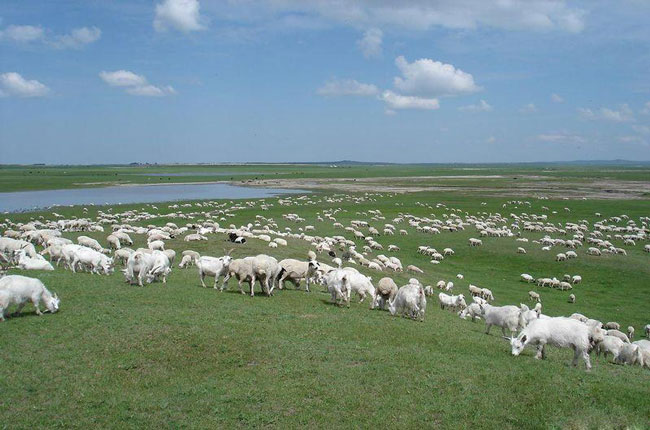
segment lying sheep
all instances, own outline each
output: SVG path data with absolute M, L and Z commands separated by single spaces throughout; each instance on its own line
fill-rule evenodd
M 407 316 L 413 319 L 423 321 L 426 308 L 426 299 L 422 285 L 410 283 L 399 289 L 393 300 L 389 302 L 389 312 L 393 315 Z
M 393 300 L 398 291 L 398 288 L 396 284 L 390 277 L 385 277 L 380 279 L 377 285 L 375 292 L 374 301 L 374 305 L 380 309 L 384 309 L 386 304 Z
M 545 348 L 547 344 L 562 348 L 572 348 L 574 351 L 573 365 L 577 366 L 579 357 L 583 357 L 587 370 L 591 370 L 591 365 L 588 352 L 590 346 L 589 333 L 589 329 L 585 324 L 570 318 L 558 317 L 556 318 L 538 319 L 533 321 L 526 327 L 522 331 L 517 338 L 511 338 L 512 355 L 517 356 L 522 352 L 526 345 L 535 345 L 537 349 L 536 359 L 544 359 L 546 356 Z

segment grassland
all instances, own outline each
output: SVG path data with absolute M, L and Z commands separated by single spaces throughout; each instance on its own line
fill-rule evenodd
M 569 366 L 571 351 L 551 349 L 547 361 L 535 361 L 531 350 L 513 358 L 498 329 L 485 336 L 483 324 L 460 320 L 455 314 L 438 309 L 435 298 L 430 298 L 424 323 L 389 316 L 388 312 L 368 310 L 368 303 L 353 303 L 349 310 L 331 305 L 319 286 L 310 293 L 285 288 L 270 299 L 258 294 L 253 298 L 240 295 L 233 281 L 226 293 L 200 287 L 196 269 L 174 269 L 167 285 L 151 284 L 143 288 L 126 285 L 119 271 L 108 277 L 59 270 L 35 274 L 63 299 L 60 313 L 36 317 L 28 306 L 23 315 L 0 325 L 0 417 L 7 428 L 44 427 L 69 428 L 228 428 L 272 427 L 353 428 L 384 427 L 485 428 L 647 428 L 650 421 L 650 372 L 642 368 L 617 366 L 594 356 L 592 373 Z M 588 257 L 580 250 L 578 259 L 564 263 L 553 262 L 554 252 L 544 252 L 531 243 L 527 255 L 517 255 L 515 239 L 486 238 L 482 248 L 468 248 L 467 240 L 475 231 L 426 235 L 409 228 L 409 235 L 377 238 L 382 245 L 395 244 L 402 248 L 395 256 L 426 271 L 420 279 L 426 285 L 441 279 L 454 280 L 457 292 L 465 292 L 469 282 L 492 289 L 498 305 L 525 302 L 532 286 L 519 282 L 519 273 L 560 277 L 565 273 L 581 275 L 585 281 L 574 289 L 578 303 L 567 304 L 567 292 L 539 288 L 545 313 L 553 316 L 581 312 L 595 318 L 640 328 L 649 322 L 650 258 L 639 245 L 627 248 L 628 256 Z M 239 225 L 254 221 L 256 213 L 275 219 L 281 229 L 305 226 L 285 221 L 281 214 L 296 212 L 317 228 L 317 235 L 342 234 L 329 223 L 316 222 L 316 214 L 327 208 L 342 208 L 336 219 L 345 224 L 371 209 L 380 209 L 388 222 L 400 212 L 441 217 L 448 209 L 435 207 L 437 202 L 473 215 L 488 213 L 542 213 L 543 204 L 552 223 L 586 219 L 593 225 L 598 211 L 606 217 L 625 213 L 635 220 L 650 215 L 650 200 L 531 200 L 532 207 L 507 204 L 508 198 L 448 192 L 359 194 L 316 193 L 292 206 L 279 206 L 277 198 L 264 200 L 275 205 L 261 213 L 259 200 L 224 223 Z M 308 248 L 304 241 L 290 240 L 288 247 L 270 251 L 264 242 L 253 239 L 233 252 L 236 257 L 264 252 L 280 257 L 304 258 Z M 205 255 L 221 255 L 228 244 L 222 236 L 212 236 L 208 242 L 187 244 L 178 237 L 167 244 L 174 250 L 194 249 Z M 456 250 L 437 267 L 415 252 L 419 244 Z M 166 204 L 117 206 L 114 212 L 140 208 L 153 213 L 171 213 Z M 87 214 L 80 207 L 56 209 L 63 216 L 95 217 L 99 207 L 89 207 Z M 52 216 L 50 212 L 9 215 L 13 222 Z M 158 225 L 189 221 L 164 217 L 142 223 Z M 412 275 L 391 274 L 400 286 Z M 185 213 L 207 210 L 196 207 L 182 209 Z M 626 180 L 638 179 L 635 172 L 624 174 Z M 134 236 L 139 247 L 145 244 L 143 236 Z M 530 240 L 542 237 L 540 233 L 526 233 Z M 92 233 L 103 242 L 107 233 Z M 464 273 L 464 281 L 455 279 L 456 273 Z M 364 271 L 377 280 L 383 275 Z M 72 239 L 82 233 L 65 233 Z

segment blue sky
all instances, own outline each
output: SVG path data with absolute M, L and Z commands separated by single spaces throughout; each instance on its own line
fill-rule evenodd
M 6 0 L 0 3 L 0 163 L 242 162 L 323 161 L 345 159 L 398 162 L 496 162 L 613 159 L 650 160 L 650 2 L 643 0 L 600 1 L 520 0 L 405 0 L 401 1 L 233 0 L 72 1 Z

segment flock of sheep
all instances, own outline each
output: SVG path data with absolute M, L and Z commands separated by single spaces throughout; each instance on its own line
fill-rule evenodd
M 428 299 L 437 291 L 440 308 L 457 312 L 462 319 L 484 320 L 487 334 L 495 325 L 511 343 L 512 354 L 516 356 L 528 345 L 537 349 L 536 358 L 545 358 L 545 345 L 574 349 L 574 366 L 580 358 L 591 369 L 589 352 L 611 354 L 616 363 L 641 365 L 650 368 L 650 340 L 633 341 L 635 330 L 630 326 L 624 334 L 617 322 L 602 323 L 578 313 L 565 317 L 550 317 L 542 314 L 541 293 L 531 290 L 527 295 L 536 305 L 531 309 L 526 304 L 499 306 L 491 305 L 495 295 L 488 289 L 469 284 L 469 305 L 464 294 L 454 294 L 454 282 L 441 280 L 434 285 L 423 285 L 416 277 L 425 274 L 424 270 L 412 264 L 404 266 L 398 257 L 379 254 L 385 247 L 377 241 L 379 236 L 409 235 L 413 230 L 430 235 L 474 229 L 479 237 L 497 237 L 515 240 L 518 254 L 526 254 L 525 243 L 549 252 L 554 247 L 565 248 L 554 257 L 558 263 L 578 257 L 578 250 L 586 244 L 590 257 L 608 253 L 626 256 L 626 250 L 613 244 L 618 241 L 628 248 L 649 240 L 648 217 L 637 222 L 624 215 L 602 219 L 592 224 L 585 220 L 569 223 L 550 223 L 547 214 L 525 213 L 504 215 L 484 212 L 473 215 L 441 204 L 433 205 L 417 202 L 418 206 L 445 210 L 441 217 L 420 217 L 404 212 L 389 220 L 377 209 L 357 213 L 362 219 L 352 220 L 347 226 L 336 219 L 346 211 L 340 208 L 323 209 L 316 214 L 316 225 L 330 225 L 341 234 L 318 235 L 316 226 L 306 224 L 306 219 L 295 213 L 284 213 L 284 220 L 297 226 L 280 229 L 276 221 L 259 214 L 247 225 L 221 227 L 240 210 L 258 207 L 263 211 L 270 209 L 273 203 L 263 201 L 234 203 L 214 202 L 168 205 L 172 212 L 163 213 L 154 206 L 147 210 L 130 210 L 118 213 L 111 209 L 99 210 L 96 218 L 66 218 L 56 213 L 48 220 L 42 217 L 27 223 L 15 223 L 8 219 L 1 223 L 0 260 L 3 266 L 23 270 L 55 270 L 53 263 L 74 272 L 85 271 L 100 275 L 110 275 L 119 264 L 127 283 L 140 285 L 159 281 L 166 283 L 178 254 L 166 245 L 170 239 L 183 237 L 184 242 L 207 241 L 217 237 L 239 247 L 251 239 L 266 242 L 271 250 L 287 246 L 290 241 L 301 242 L 312 247 L 305 259 L 279 259 L 265 254 L 234 259 L 227 251 L 220 257 L 204 256 L 190 249 L 182 251 L 178 268 L 196 266 L 202 286 L 206 287 L 205 277 L 214 277 L 213 288 L 223 291 L 233 277 L 244 295 L 244 283 L 253 297 L 256 282 L 268 297 L 288 282 L 298 289 L 304 280 L 306 292 L 314 283 L 330 293 L 332 303 L 349 306 L 353 293 L 362 303 L 367 297 L 371 308 L 388 309 L 389 314 L 424 320 Z M 40 303 L 52 314 L 59 309 L 60 299 L 49 292 L 40 280 L 0 271 L 0 319 L 4 320 L 9 307 L 16 304 L 18 313 L 30 301 L 40 316 Z M 569 291 L 583 280 L 580 275 L 536 278 L 525 273 L 519 276 L 522 282 Z M 355 267 L 383 273 L 410 272 L 415 276 L 400 288 L 390 276 L 383 276 L 376 284 Z M 452 248 L 445 248 L 440 252 L 431 245 L 414 247 L 435 266 L 456 254 Z M 367 194 L 363 196 L 327 196 L 322 200 L 332 206 L 344 201 L 371 202 L 382 195 Z M 86 235 L 76 236 L 76 243 L 62 234 L 73 232 L 104 232 L 108 229 L 105 245 Z M 314 203 L 309 196 L 279 198 L 276 204 L 288 207 Z M 135 235 L 146 238 L 147 248 L 130 249 Z M 531 207 L 528 201 L 509 201 L 502 206 Z M 544 233 L 543 239 L 529 241 L 525 232 Z M 469 247 L 482 247 L 483 240 L 471 237 L 468 242 Z M 148 223 L 165 218 L 171 220 L 161 227 Z M 387 244 L 387 252 L 400 252 L 399 245 Z M 649 323 L 643 329 L 644 335 L 650 339 Z M 570 294 L 567 301 L 575 303 L 576 295 Z M 650 244 L 646 244 L 643 251 L 650 252 Z M 178 220 L 185 220 L 185 225 L 179 227 Z

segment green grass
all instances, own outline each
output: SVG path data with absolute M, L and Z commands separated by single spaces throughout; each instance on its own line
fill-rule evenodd
M 174 269 L 167 284 L 151 284 L 143 288 L 126 285 L 120 272 L 107 277 L 64 271 L 34 274 L 63 299 L 59 314 L 36 317 L 28 305 L 21 316 L 0 324 L 0 416 L 7 427 L 98 427 L 102 428 L 179 427 L 203 428 L 262 427 L 366 428 L 370 427 L 503 428 L 646 428 L 650 418 L 650 371 L 636 367 L 622 367 L 592 356 L 593 372 L 569 366 L 572 351 L 551 349 L 547 361 L 535 361 L 531 350 L 513 358 L 498 329 L 485 336 L 483 324 L 460 320 L 454 313 L 440 310 L 434 297 L 429 299 L 424 323 L 394 317 L 354 301 L 350 309 L 334 307 L 319 286 L 309 293 L 288 288 L 268 299 L 259 293 L 253 298 L 239 294 L 234 281 L 225 293 L 200 287 L 196 269 Z M 457 292 L 466 293 L 468 282 L 492 289 L 498 305 L 526 303 L 530 288 L 541 293 L 545 313 L 554 316 L 580 312 L 594 318 L 636 326 L 638 336 L 649 321 L 647 291 L 650 269 L 642 244 L 627 248 L 629 256 L 588 257 L 582 247 L 577 261 L 554 263 L 556 248 L 550 253 L 539 250 L 540 245 L 518 243 L 512 238 L 485 238 L 482 248 L 468 248 L 466 239 L 479 236 L 472 227 L 463 232 L 426 235 L 402 224 L 409 236 L 378 237 L 379 243 L 401 246 L 395 256 L 426 271 L 419 279 L 426 285 L 441 279 L 454 280 Z M 532 207 L 501 206 L 509 199 L 467 196 L 453 193 L 422 193 L 366 196 L 365 201 L 352 202 L 349 196 L 317 193 L 309 197 L 315 204 L 280 206 L 277 198 L 264 200 L 275 205 L 263 213 L 258 205 L 238 211 L 220 225 L 253 223 L 256 214 L 274 218 L 281 229 L 315 225 L 317 235 L 344 234 L 329 222 L 316 222 L 316 213 L 326 208 L 342 208 L 336 219 L 346 225 L 353 219 L 369 219 L 357 213 L 379 208 L 387 220 L 371 224 L 380 227 L 401 212 L 440 218 L 449 211 L 434 206 L 439 202 L 474 215 L 481 213 L 542 213 L 542 205 L 549 207 L 549 222 L 596 221 L 595 211 L 607 216 L 627 214 L 639 224 L 639 216 L 650 216 L 650 201 L 531 200 Z M 575 287 L 576 305 L 567 303 L 568 292 L 536 288 L 518 281 L 523 272 L 538 276 L 582 275 L 584 283 Z M 289 246 L 270 251 L 264 242 L 252 240 L 234 250 L 235 257 L 265 252 L 280 258 L 303 258 L 309 248 L 303 241 L 289 238 Z M 179 237 L 167 243 L 174 250 L 194 249 L 206 255 L 220 255 L 229 244 L 218 234 L 206 242 L 187 244 Z M 435 267 L 415 251 L 419 245 L 454 248 L 456 254 Z M 56 208 L 62 215 L 95 217 L 100 207 L 89 207 L 86 215 L 78 208 Z M 134 208 L 169 214 L 168 204 L 157 204 L 159 211 L 142 204 L 114 207 L 114 213 Z M 50 213 L 10 214 L 11 220 L 24 222 Z M 297 213 L 306 218 L 305 224 L 289 223 L 281 217 L 285 213 Z M 173 220 L 181 225 L 190 220 L 164 218 L 140 223 L 162 225 Z M 390 274 L 402 286 L 412 274 Z M 377 281 L 385 274 L 363 270 Z M 517 246 L 525 246 L 528 255 L 515 254 Z M 186 213 L 207 210 L 195 207 L 182 209 Z M 102 242 L 108 233 L 91 233 Z M 531 241 L 544 235 L 524 233 Z M 144 237 L 133 235 L 141 247 Z M 71 239 L 83 233 L 65 233 Z M 463 272 L 462 282 L 454 276 Z

